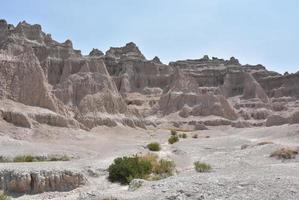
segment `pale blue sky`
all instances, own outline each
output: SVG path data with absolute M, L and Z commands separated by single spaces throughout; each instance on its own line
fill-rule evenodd
M 73 41 L 74 48 L 81 49 L 84 54 L 88 54 L 93 47 L 106 51 L 110 46 L 123 46 L 126 42 L 134 41 L 149 60 L 157 54 L 163 62 L 167 63 L 174 60 L 190 58 L 200 58 L 205 54 L 222 58 L 227 58 L 234 56 L 239 59 L 241 63 L 262 64 L 271 70 L 282 72 L 286 71 L 293 72 L 299 71 L 299 0 L 293 0 L 79 0 L 0 0 L 0 18 L 6 19 L 9 23 L 16 24 L 20 21 L 25 20 L 30 23 L 37 23 L 42 25 L 44 31 L 52 34 L 53 38 L 61 42 L 69 38 Z

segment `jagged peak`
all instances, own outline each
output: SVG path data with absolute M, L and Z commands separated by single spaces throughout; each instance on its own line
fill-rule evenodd
M 124 47 L 111 47 L 106 53 L 107 56 L 113 56 L 111 57 L 121 58 L 122 56 L 138 58 L 139 59 L 145 59 L 144 55 L 141 52 L 136 44 L 132 42 L 128 42 Z
M 155 56 L 152 60 L 152 62 L 159 64 L 163 64 L 158 56 Z
M 67 39 L 63 44 L 68 47 L 73 48 L 73 45 L 71 40 L 69 39 Z
M 234 57 L 231 57 L 229 61 L 228 60 L 227 64 L 236 65 L 240 65 L 239 60 Z
M 126 44 L 125 47 L 130 48 L 138 48 L 136 44 L 134 42 L 130 42 Z
M 91 52 L 90 51 L 89 56 L 95 57 L 99 57 L 104 55 L 104 53 L 100 50 L 96 48 L 93 48 Z
M 42 29 L 41 25 L 37 24 L 31 24 L 27 23 L 24 19 L 24 21 L 18 23 L 17 27 L 15 28 L 29 28 L 36 29 L 40 31 L 42 31 Z

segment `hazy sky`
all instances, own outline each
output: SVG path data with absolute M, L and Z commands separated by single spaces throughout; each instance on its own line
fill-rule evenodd
M 299 0 L 293 0 L 79 0 L 0 0 L 0 18 L 6 19 L 9 23 L 16 24 L 20 21 L 25 20 L 30 23 L 37 23 L 42 25 L 44 31 L 52 34 L 52 38 L 62 42 L 69 38 L 76 49 L 81 49 L 84 54 L 88 54 L 93 47 L 106 51 L 110 46 L 123 46 L 126 42 L 134 41 L 149 60 L 157 54 L 164 63 L 174 60 L 190 58 L 200 58 L 205 54 L 222 58 L 227 58 L 234 56 L 239 59 L 242 64 L 256 64 L 261 63 L 271 70 L 282 72 L 286 71 L 293 72 L 299 71 Z

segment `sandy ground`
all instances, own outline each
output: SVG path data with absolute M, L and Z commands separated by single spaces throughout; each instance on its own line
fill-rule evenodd
M 16 196 L 12 199 L 27 200 L 51 199 L 56 200 L 62 199 L 71 200 L 95 200 L 112 196 L 121 199 L 141 199 L 145 200 L 160 199 L 207 199 L 211 200 L 218 199 L 229 199 L 234 200 L 245 199 L 286 200 L 299 199 L 299 156 L 295 159 L 283 161 L 268 157 L 273 151 L 285 146 L 299 148 L 299 125 L 282 125 L 284 126 L 239 129 L 223 126 L 204 131 L 188 132 L 188 138 L 171 145 L 166 142 L 170 135 L 170 130 L 154 129 L 150 130 L 134 129 L 123 127 L 110 128 L 106 127 L 98 127 L 89 132 L 71 129 L 50 127 L 44 125 L 34 129 L 17 128 L 1 121 L 0 142 L 0 155 L 7 156 L 12 156 L 29 153 L 39 155 L 66 154 L 73 157 L 72 161 L 62 162 L 21 163 L 0 163 L 0 169 L 30 170 L 49 169 L 67 169 L 81 171 L 89 179 L 86 185 L 69 192 L 50 192 L 41 194 Z M 161 157 L 176 161 L 177 174 L 173 176 L 159 181 L 145 182 L 143 186 L 135 191 L 128 191 L 128 187 L 109 183 L 107 179 L 107 168 L 117 156 L 130 155 L 142 152 L 147 152 L 146 144 L 155 141 L 162 143 L 162 150 L 157 154 Z M 213 169 L 210 173 L 197 173 L 192 165 L 196 161 L 203 161 L 212 165 Z M 267 141 L 274 143 L 259 146 L 255 144 Z M 241 145 L 250 144 L 248 148 L 241 150 Z M 195 133 L 199 134 L 197 139 L 190 137 Z

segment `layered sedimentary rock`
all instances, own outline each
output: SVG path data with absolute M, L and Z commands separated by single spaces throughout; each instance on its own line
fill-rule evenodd
M 40 107 L 48 109 L 70 120 L 78 120 L 82 127 L 86 126 L 90 128 L 97 125 L 96 121 L 102 121 L 100 125 L 112 125 L 104 122 L 109 121 L 114 121 L 114 124 L 120 124 L 145 127 L 140 116 L 134 118 L 136 111 L 131 111 L 124 102 L 107 70 L 104 62 L 103 53 L 97 49 L 93 49 L 89 56 L 82 56 L 79 50 L 74 50 L 71 41 L 67 40 L 63 43 L 59 43 L 52 39 L 51 35 L 43 33 L 40 25 L 31 25 L 25 22 L 21 22 L 15 27 L 6 23 L 3 19 L 0 23 L 0 76 L 1 80 L 0 89 L 0 99 L 9 99 L 26 105 Z M 102 105 L 89 105 L 93 103 L 103 102 L 104 101 L 105 109 L 99 109 L 95 110 L 94 107 L 99 107 Z M 117 102 L 118 106 L 116 107 L 110 102 Z M 93 99 L 91 102 L 87 99 Z M 117 51 L 114 52 L 118 55 Z
M 0 189 L 8 193 L 22 193 L 33 194 L 45 192 L 50 191 L 68 191 L 76 188 L 86 183 L 86 180 L 82 174 L 77 172 L 67 171 L 68 170 L 62 171 L 35 171 L 31 172 L 23 171 L 4 170 L 0 172 Z
M 237 58 L 232 57 L 228 60 L 205 56 L 199 59 L 174 61 L 164 65 L 159 58 L 147 59 L 132 41 L 123 47 L 112 47 L 105 54 L 95 47 L 87 56 L 83 56 L 79 50 L 75 50 L 70 40 L 60 43 L 52 39 L 50 34 L 45 34 L 42 30 L 40 25 L 31 25 L 25 22 L 21 22 L 15 27 L 1 19 L 0 24 L 0 97 L 3 102 L 7 99 L 29 106 L 51 110 L 46 117 L 30 112 L 23 113 L 2 108 L 2 118 L 13 124 L 26 127 L 31 127 L 38 123 L 45 123 L 50 125 L 71 127 L 90 128 L 101 125 L 115 126 L 120 124 L 135 127 L 145 127 L 145 124 L 153 124 L 152 119 L 156 118 L 155 123 L 162 123 L 164 119 L 169 120 L 176 124 L 188 124 L 194 120 L 199 123 L 214 124 L 231 124 L 237 127 L 243 127 L 267 125 L 268 126 L 287 123 L 297 123 L 296 117 L 291 117 L 290 113 L 299 108 L 299 90 L 298 83 L 299 73 L 283 75 L 269 71 L 263 65 L 241 65 Z M 216 118 L 201 120 L 209 116 L 216 116 Z M 283 119 L 275 116 L 288 116 Z
M 132 107 L 139 109 L 142 114 L 147 117 L 152 115 L 167 116 L 176 113 L 187 123 L 189 117 L 204 117 L 212 115 L 221 117 L 225 119 L 216 119 L 219 121 L 232 120 L 233 126 L 243 127 L 258 126 L 262 126 L 266 124 L 266 120 L 274 114 L 287 112 L 290 107 L 296 108 L 297 104 L 292 104 L 293 100 L 289 102 L 291 107 L 286 106 L 282 103 L 276 101 L 276 97 L 287 97 L 298 98 L 298 93 L 296 84 L 291 84 L 296 81 L 297 74 L 287 75 L 281 75 L 275 72 L 268 71 L 263 65 L 241 65 L 237 59 L 233 57 L 228 60 L 221 59 L 214 57 L 211 60 L 207 55 L 200 59 L 190 60 L 183 60 L 172 62 L 168 65 L 163 64 L 157 56 L 152 60 L 147 60 L 135 44 L 130 43 L 125 46 L 118 48 L 112 48 L 106 52 L 105 61 L 109 72 L 113 77 L 118 89 L 125 98 L 127 103 Z M 267 85 L 267 79 L 274 84 Z M 287 122 L 283 121 L 280 123 L 291 123 L 289 119 Z M 239 119 L 243 121 L 233 121 Z

